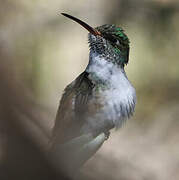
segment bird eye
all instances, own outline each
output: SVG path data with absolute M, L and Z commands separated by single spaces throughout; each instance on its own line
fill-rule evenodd
M 110 34 L 108 34 L 104 33 L 104 37 L 111 42 L 115 44 L 117 41 L 117 39 Z

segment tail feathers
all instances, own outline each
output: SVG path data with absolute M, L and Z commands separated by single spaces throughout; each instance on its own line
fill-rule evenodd
M 102 133 L 96 137 L 89 133 L 90 134 L 83 135 L 79 137 L 73 139 L 64 144 L 59 144 L 53 145 L 52 150 L 51 148 L 51 153 L 57 168 L 58 166 L 62 168 L 62 170 L 69 174 L 73 174 L 79 170 L 87 160 L 91 158 L 102 145 L 106 139 L 106 137 L 104 133 Z

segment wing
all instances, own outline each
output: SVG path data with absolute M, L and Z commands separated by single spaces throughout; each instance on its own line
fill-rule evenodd
M 77 79 L 76 79 L 69 85 L 65 88 L 64 93 L 61 99 L 58 111 L 56 117 L 55 124 L 53 129 L 52 140 L 52 144 L 61 144 L 66 142 L 73 138 L 74 138 L 81 135 L 80 130 L 84 122 L 83 117 L 85 113 L 87 106 L 89 100 L 92 93 L 92 90 L 94 86 L 90 79 L 88 78 L 88 74 L 87 72 L 83 72 L 83 73 L 79 75 Z

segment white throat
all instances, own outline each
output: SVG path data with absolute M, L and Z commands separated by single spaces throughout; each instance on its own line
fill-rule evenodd
M 123 79 L 127 80 L 127 77 L 125 73 L 124 69 L 117 65 L 111 62 L 103 57 L 99 54 L 91 51 L 90 53 L 89 62 L 88 67 L 87 65 L 86 71 L 90 73 L 96 75 L 94 76 L 101 80 L 110 84 L 112 88 L 117 88 L 117 87 L 119 83 L 122 84 L 119 81 Z

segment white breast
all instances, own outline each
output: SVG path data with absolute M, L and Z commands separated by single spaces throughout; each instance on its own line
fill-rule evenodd
M 99 127 L 100 122 L 104 127 L 105 123 L 112 124 L 113 126 L 120 127 L 123 121 L 131 116 L 134 111 L 136 99 L 136 95 L 135 90 L 129 81 L 125 73 L 124 69 L 102 58 L 98 55 L 94 53 L 95 54 L 91 54 L 91 61 L 87 68 L 87 71 L 92 74 L 95 73 L 95 77 L 96 76 L 100 79 L 108 83 L 109 87 L 109 88 L 99 93 L 99 98 L 103 105 L 103 109 L 102 107 L 97 114 L 95 114 L 92 121 L 89 120 L 89 122 L 95 123 L 94 119 L 96 119 L 96 123 L 95 125 L 93 124 L 89 126 L 94 126 L 98 125 Z
M 116 127 L 120 127 L 124 120 L 128 118 L 133 114 L 136 100 L 136 95 L 135 90 L 132 86 L 128 80 L 125 76 L 125 75 L 121 73 L 122 74 L 118 74 L 112 75 L 115 77 L 111 77 L 110 82 L 111 80 L 111 88 L 103 92 L 104 102 L 104 107 L 102 111 L 104 112 L 102 112 L 107 118 L 107 119 L 112 121 Z M 113 79 L 114 78 L 119 81 L 114 82 Z M 115 83 L 114 87 L 113 84 L 113 83 Z

